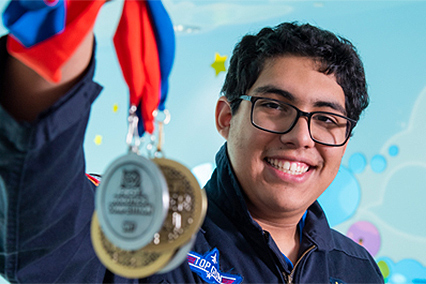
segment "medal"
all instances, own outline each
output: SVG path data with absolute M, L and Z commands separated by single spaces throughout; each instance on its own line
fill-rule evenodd
M 129 154 L 123 156 L 117 159 L 108 167 L 96 192 L 95 205 L 100 225 L 103 232 L 110 242 L 120 248 L 126 250 L 136 250 L 141 248 L 150 243 L 154 235 L 161 228 L 168 209 L 169 197 L 166 181 L 162 173 L 156 164 L 138 154 L 140 141 L 137 129 L 138 117 L 135 115 L 136 109 L 131 107 L 129 118 L 129 131 L 127 137 L 127 143 L 129 146 Z
M 157 273 L 166 273 L 176 268 L 186 260 L 186 255 L 192 247 L 195 241 L 197 233 L 204 219 L 207 209 L 207 199 L 205 190 L 200 188 L 198 182 L 189 169 L 177 162 L 162 157 L 163 125 L 164 121 L 159 123 L 159 139 L 157 145 L 154 145 L 155 137 L 151 136 L 151 148 L 154 158 L 150 160 L 139 155 L 139 147 L 140 143 L 137 127 L 138 118 L 134 115 L 135 108 L 130 111 L 127 141 L 129 148 L 129 153 L 117 159 L 108 167 L 96 192 L 95 202 L 96 210 L 92 218 L 91 232 L 93 245 L 96 253 L 101 262 L 110 270 L 119 275 L 130 278 L 142 278 Z M 166 122 L 170 118 L 167 112 Z
M 143 278 L 152 275 L 166 266 L 173 255 L 173 251 L 156 252 L 152 252 L 143 248 L 143 249 L 129 251 L 127 250 L 123 250 L 111 243 L 104 234 L 99 225 L 96 212 L 92 216 L 91 231 L 91 235 L 93 246 L 98 257 L 103 264 L 112 272 L 127 278 Z
M 151 136 L 150 150 L 154 158 L 150 160 L 139 155 L 139 149 L 140 143 L 137 126 L 138 119 L 135 115 L 135 108 L 131 108 L 129 119 L 129 129 L 126 141 L 129 147 L 129 153 L 117 159 L 108 167 L 96 192 L 95 202 L 96 210 L 93 216 L 91 230 L 93 246 L 99 259 L 108 269 L 117 274 L 130 278 L 141 278 L 157 273 L 166 273 L 176 268 L 186 260 L 186 255 L 192 247 L 195 241 L 197 233 L 204 219 L 207 208 L 207 200 L 205 190 L 201 189 L 196 178 L 192 175 L 191 171 L 179 163 L 162 157 L 163 123 L 170 119 L 168 112 L 164 121 L 159 122 L 158 142 L 155 146 L 155 137 Z
M 197 233 L 206 213 L 207 205 L 207 199 L 204 189 L 201 189 L 196 179 L 188 169 L 179 163 L 175 161 L 163 158 L 152 159 L 160 168 L 164 175 L 168 185 L 170 200 L 168 213 L 160 231 L 154 235 L 154 239 L 146 248 L 153 251 L 177 250 L 180 246 L 184 245 L 190 241 L 193 235 Z
M 156 164 L 145 158 L 134 153 L 130 153 L 121 157 L 116 160 L 108 167 L 96 193 L 96 208 L 100 225 L 106 237 L 116 246 L 126 250 L 136 250 L 141 248 L 150 243 L 153 238 L 154 234 L 160 230 L 167 212 L 169 201 L 169 196 L 166 182 L 161 172 L 156 165 Z

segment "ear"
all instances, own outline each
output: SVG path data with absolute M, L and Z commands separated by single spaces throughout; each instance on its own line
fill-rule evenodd
M 232 116 L 230 105 L 225 96 L 221 96 L 218 100 L 215 113 L 216 127 L 219 133 L 223 138 L 228 139 L 230 125 Z

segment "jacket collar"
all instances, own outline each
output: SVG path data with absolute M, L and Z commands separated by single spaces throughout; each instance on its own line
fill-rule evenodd
M 303 237 L 302 238 L 301 251 L 304 251 L 309 245 L 313 244 L 317 246 L 319 250 L 330 251 L 335 247 L 334 242 L 329 225 L 324 212 L 319 203 L 316 201 L 308 208 L 308 212 L 305 221 L 305 225 L 304 229 L 302 233 Z
M 205 187 L 209 201 L 215 203 L 233 222 L 239 226 L 241 230 L 252 232 L 257 231 L 262 231 L 262 228 L 254 221 L 249 212 L 245 202 L 244 193 L 234 173 L 227 154 L 227 144 L 225 143 L 218 152 L 216 156 L 216 168 L 211 178 Z M 305 225 L 302 233 L 303 237 L 301 247 L 302 252 L 313 244 L 320 250 L 331 250 L 334 246 L 334 242 L 329 225 L 323 210 L 316 200 L 308 209 L 305 221 Z
M 212 177 L 206 185 L 206 190 L 209 202 L 214 202 L 231 220 L 235 220 L 239 224 L 245 224 L 246 227 L 248 223 L 254 226 L 257 230 L 261 230 L 261 227 L 252 219 L 245 202 L 244 194 L 234 173 L 227 154 L 227 144 L 225 143 L 218 152 L 216 156 L 216 164 L 217 166 L 212 176 Z

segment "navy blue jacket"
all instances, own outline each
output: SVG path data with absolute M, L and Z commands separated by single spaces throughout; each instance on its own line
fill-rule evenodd
M 91 105 L 101 90 L 100 86 L 92 81 L 94 69 L 93 58 L 86 74 L 78 84 L 33 123 L 18 124 L 0 105 L 0 274 L 13 283 L 218 283 L 280 283 L 292 281 L 296 283 L 383 283 L 379 270 L 371 256 L 361 247 L 345 237 L 329 228 L 323 212 L 317 203 L 308 208 L 300 251 L 300 259 L 293 272 L 287 265 L 272 238 L 253 221 L 247 209 L 238 183 L 233 173 L 226 154 L 226 144 L 217 155 L 217 168 L 206 186 L 209 202 L 208 213 L 192 250 L 188 255 L 188 260 L 178 268 L 164 275 L 156 275 L 143 279 L 125 279 L 109 272 L 96 257 L 90 241 L 90 223 L 94 208 L 94 195 L 95 187 L 85 176 L 85 161 L 82 147 Z M 0 51 L 0 66 L 4 66 L 5 53 L 3 39 Z
M 198 234 L 196 243 L 192 251 L 199 255 L 205 255 L 215 249 L 218 249 L 218 260 L 220 272 L 233 276 L 244 283 L 375 283 L 383 283 L 383 278 L 374 260 L 365 249 L 340 233 L 330 228 L 323 211 L 316 201 L 308 210 L 302 235 L 302 241 L 299 254 L 299 259 L 293 269 L 288 265 L 269 233 L 265 231 L 252 219 L 244 201 L 244 197 L 227 156 L 225 144 L 218 153 L 216 157 L 217 167 L 206 187 L 209 203 L 208 213 L 202 228 Z M 155 283 L 165 280 L 170 283 L 191 282 L 200 282 L 199 277 L 191 278 L 186 262 L 180 270 L 165 276 L 155 276 L 148 280 Z M 209 273 L 199 273 L 204 276 Z

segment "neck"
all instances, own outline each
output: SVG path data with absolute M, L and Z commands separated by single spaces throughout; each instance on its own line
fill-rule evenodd
M 302 216 L 297 216 L 290 218 L 286 219 L 272 220 L 261 218 L 257 216 L 253 216 L 253 218 L 262 228 L 270 233 L 281 252 L 288 258 L 292 261 L 293 265 L 297 261 L 300 244 L 300 233 L 298 229 L 298 224 Z

